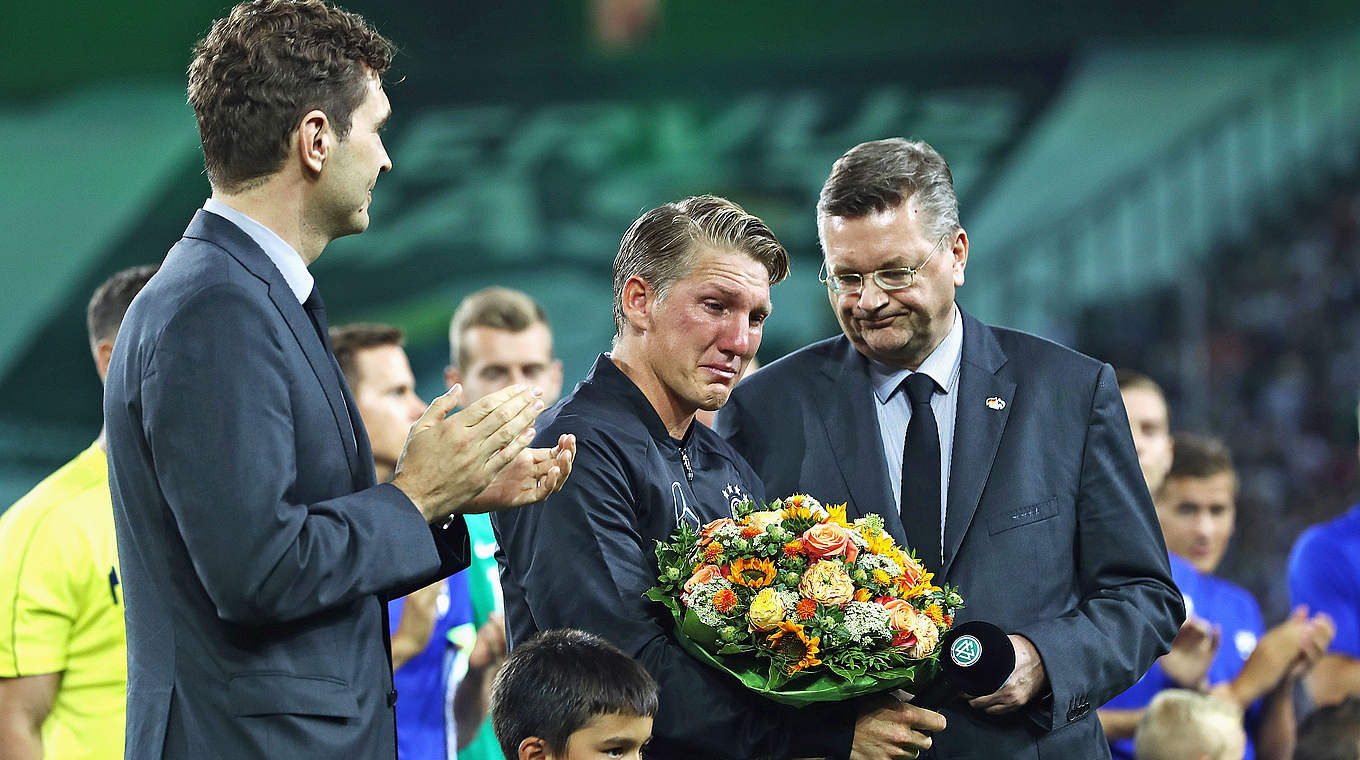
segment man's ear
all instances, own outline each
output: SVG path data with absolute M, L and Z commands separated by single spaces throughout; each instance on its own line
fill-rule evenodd
M 334 134 L 325 113 L 319 110 L 312 110 L 303 117 L 296 132 L 297 147 L 302 165 L 307 175 L 312 177 L 319 176 L 329 152 L 334 149 Z
M 545 740 L 538 737 L 531 736 L 523 740 L 518 747 L 517 760 L 550 760 L 553 756 L 548 747 Z
M 649 327 L 657 295 L 655 289 L 642 276 L 634 275 L 627 280 L 623 286 L 621 299 L 624 315 L 633 328 L 644 333 Z
M 92 347 L 92 351 L 97 372 L 102 384 L 106 379 L 114 343 L 112 339 L 103 339 L 96 342 Z
M 959 228 L 956 233 L 951 246 L 953 283 L 955 287 L 961 287 L 965 281 L 965 271 L 968 257 L 969 241 L 965 230 Z
M 446 384 L 446 390 L 451 389 L 456 384 L 463 382 L 463 377 L 461 372 L 453 366 L 449 364 L 444 371 L 444 377 Z

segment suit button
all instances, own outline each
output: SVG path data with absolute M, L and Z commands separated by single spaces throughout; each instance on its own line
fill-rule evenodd
M 386 698 L 386 702 L 388 707 L 393 707 L 397 700 L 398 693 L 394 688 L 387 693 Z

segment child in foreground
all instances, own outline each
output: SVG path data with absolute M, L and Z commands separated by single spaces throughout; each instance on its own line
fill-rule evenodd
M 514 649 L 497 676 L 492 689 L 491 710 L 494 731 L 507 760 L 591 760 L 598 758 L 639 760 L 650 735 L 658 701 L 658 685 L 641 665 L 598 636 L 580 630 L 547 630 Z

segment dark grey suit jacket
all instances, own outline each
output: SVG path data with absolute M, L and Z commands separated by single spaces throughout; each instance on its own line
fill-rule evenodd
M 966 603 L 959 620 L 984 619 L 1032 640 L 1044 661 L 1053 694 L 1013 714 L 992 718 L 958 703 L 944 710 L 950 726 L 934 740 L 933 756 L 940 758 L 1098 758 L 1110 756 L 1094 709 L 1133 684 L 1168 647 L 1185 614 L 1170 574 L 1165 546 L 1137 460 L 1123 404 L 1110 366 L 1025 333 L 987 326 L 965 313 L 963 350 L 945 527 L 944 580 L 959 587 Z M 887 473 L 866 361 L 843 336 L 816 343 L 769 365 L 742 382 L 719 415 L 717 425 L 760 475 L 770 498 L 803 491 L 827 503 L 849 502 L 851 517 L 880 513 L 898 541 L 906 540 Z
M 110 365 L 105 398 L 110 475 L 125 596 L 129 666 L 126 758 L 160 758 L 394 758 L 395 729 L 385 601 L 465 566 L 468 540 L 461 519 L 444 529 L 430 528 L 400 489 L 375 483 L 368 440 L 337 366 L 284 278 L 258 246 L 238 226 L 201 210 L 126 314 Z

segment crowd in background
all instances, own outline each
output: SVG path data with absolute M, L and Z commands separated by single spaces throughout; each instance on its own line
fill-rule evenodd
M 1079 347 L 1118 366 L 1136 367 L 1164 386 L 1177 428 L 1212 433 L 1229 441 L 1241 483 L 1237 532 L 1225 558 L 1221 574 L 1245 585 L 1260 601 L 1268 622 L 1282 620 L 1290 609 L 1282 572 L 1294 538 L 1308 525 L 1333 517 L 1358 500 L 1360 481 L 1356 444 L 1357 380 L 1360 376 L 1360 185 L 1352 178 L 1317 200 L 1292 206 L 1287 198 L 1278 223 L 1266 223 L 1246 241 L 1229 245 L 1214 253 L 1192 276 L 1204 283 L 1205 341 L 1200 350 L 1183 351 L 1182 312 L 1200 305 L 1183 303 L 1180 290 L 1171 289 L 1091 310 Z M 1186 408 L 1203 398 L 1206 408 Z M 1204 387 L 1185 387 L 1192 377 Z

